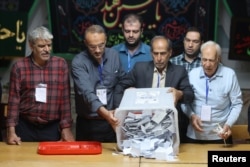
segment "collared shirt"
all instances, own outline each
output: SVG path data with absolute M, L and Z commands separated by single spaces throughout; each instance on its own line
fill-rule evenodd
M 62 58 L 54 56 L 52 56 L 44 67 L 40 67 L 34 64 L 30 55 L 18 61 L 13 65 L 10 76 L 10 83 L 8 104 L 7 121 L 7 127 L 12 126 L 16 126 L 18 122 L 19 115 L 26 114 L 33 117 L 40 117 L 43 119 L 50 121 L 56 120 L 60 120 L 60 124 L 61 128 L 66 128 L 71 126 L 72 122 L 70 99 L 70 86 L 68 66 L 66 61 Z M 37 102 L 35 98 L 35 91 L 37 86 L 42 83 L 47 85 L 47 99 L 46 103 L 41 102 Z
M 94 116 L 98 116 L 97 111 L 101 106 L 105 106 L 109 110 L 114 109 L 113 104 L 113 99 L 114 89 L 118 82 L 118 81 L 122 79 L 126 74 L 123 70 L 119 59 L 118 52 L 113 49 L 105 48 L 105 52 L 103 56 L 102 71 L 101 75 L 99 69 L 100 65 L 93 59 L 91 55 L 86 51 L 80 53 L 75 56 L 72 61 L 72 76 L 74 83 L 75 93 L 76 111 L 78 115 L 83 116 L 88 116 L 92 117 Z M 107 104 L 106 106 L 101 102 L 96 94 L 96 89 L 101 86 L 107 89 Z M 100 79 L 100 75 L 102 76 Z
M 166 74 L 167 68 L 164 69 L 162 73 L 162 74 L 158 72 L 157 68 L 155 66 L 153 73 L 153 77 L 152 88 L 166 87 L 165 86 Z
M 191 62 L 186 61 L 185 58 L 184 54 L 185 53 L 181 54 L 170 59 L 170 63 L 171 61 L 172 63 L 177 65 L 181 65 L 186 68 L 186 69 L 189 73 L 193 68 L 200 67 L 201 65 L 201 59 L 200 54 Z
M 201 115 L 201 109 L 202 105 L 206 105 L 211 106 L 211 121 L 202 121 L 202 127 L 205 132 L 197 132 L 190 123 L 188 127 L 187 136 L 193 139 L 206 140 L 216 140 L 220 139 L 215 131 L 214 131 L 218 123 L 222 126 L 225 124 L 232 126 L 237 120 L 241 111 L 243 103 L 241 90 L 235 72 L 231 69 L 220 64 L 215 74 L 215 75 L 208 79 L 208 83 L 206 84 L 207 77 L 205 75 L 202 67 L 196 68 L 189 73 L 189 77 L 190 83 L 193 88 L 195 94 L 195 98 L 192 104 L 187 106 L 187 110 L 184 112 L 188 112 L 187 116 L 191 117 L 192 114 Z
M 151 53 L 150 46 L 146 44 L 141 42 L 140 46 L 136 52 L 132 55 L 130 55 L 126 46 L 125 43 L 123 43 L 113 46 L 112 48 L 119 52 L 120 62 L 121 60 L 122 66 L 125 72 L 129 72 L 133 67 L 136 62 L 149 61 L 153 60 L 152 59 Z

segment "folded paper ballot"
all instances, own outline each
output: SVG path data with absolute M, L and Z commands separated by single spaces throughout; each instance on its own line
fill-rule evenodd
M 164 160 L 168 160 L 175 156 L 179 153 L 179 139 L 178 120 L 177 111 L 174 105 L 173 97 L 172 93 L 167 93 L 168 88 L 141 88 L 139 89 L 127 89 L 124 93 L 120 106 L 116 110 L 115 115 L 119 120 L 120 124 L 116 129 L 117 141 L 117 145 L 120 150 L 122 150 L 123 154 L 128 155 L 135 157 L 142 156 L 146 158 L 152 158 Z
M 86 154 L 84 155 L 101 154 L 102 152 L 102 147 L 100 142 L 92 141 L 77 141 L 73 142 L 40 142 L 38 146 L 37 152 L 38 154 L 49 155 L 70 155 Z

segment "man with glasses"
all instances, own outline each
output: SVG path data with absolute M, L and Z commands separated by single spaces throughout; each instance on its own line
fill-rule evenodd
M 119 52 L 119 56 L 122 64 L 123 69 L 127 72 L 129 72 L 133 67 L 136 62 L 144 61 L 148 61 L 152 60 L 152 58 L 150 54 L 150 47 L 146 44 L 141 41 L 141 37 L 143 32 L 143 22 L 142 18 L 138 15 L 134 14 L 128 14 L 123 18 L 122 23 L 122 31 L 124 38 L 125 42 L 116 45 L 111 48 L 113 48 Z
M 118 124 L 118 120 L 114 116 L 113 97 L 114 89 L 119 80 L 121 80 L 126 74 L 123 70 L 119 59 L 118 52 L 110 48 L 105 48 L 107 37 L 104 28 L 98 25 L 92 25 L 85 30 L 84 43 L 87 49 L 74 57 L 72 61 L 72 77 L 74 82 L 75 100 L 77 116 L 76 123 L 76 141 L 84 140 L 106 142 L 116 142 L 116 136 L 113 129 Z
M 199 29 L 195 27 L 190 27 L 186 32 L 183 42 L 184 46 L 184 52 L 181 54 L 170 59 L 171 62 L 175 64 L 184 66 L 188 72 L 192 70 L 193 68 L 198 67 L 201 65 L 200 51 L 200 47 L 203 42 L 203 36 Z

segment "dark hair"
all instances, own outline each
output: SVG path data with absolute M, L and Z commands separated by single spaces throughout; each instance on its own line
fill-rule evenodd
M 203 41 L 204 39 L 203 40 L 203 35 L 200 29 L 196 27 L 189 27 L 186 31 L 185 36 L 186 38 L 187 33 L 190 32 L 196 32 L 200 34 L 200 40 Z
M 139 21 L 141 25 L 141 28 L 143 28 L 143 18 L 139 15 L 132 13 L 128 13 L 130 14 L 125 15 L 122 20 L 122 28 L 124 26 L 125 22 L 134 22 Z

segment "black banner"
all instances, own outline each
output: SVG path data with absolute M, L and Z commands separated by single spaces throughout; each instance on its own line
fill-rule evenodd
M 0 11 L 0 56 L 25 56 L 25 51 L 26 37 L 28 14 L 25 12 L 16 12 Z
M 245 60 L 250 61 L 250 18 L 248 17 L 232 17 L 231 21 L 230 38 L 230 42 L 229 59 L 238 60 Z
M 107 46 L 109 47 L 124 41 L 123 40 L 123 36 L 121 32 L 121 20 L 125 14 L 130 13 L 130 12 L 140 14 L 144 19 L 144 30 L 142 39 L 145 43 L 149 43 L 151 39 L 154 35 L 164 35 L 173 41 L 174 56 L 183 51 L 183 37 L 186 29 L 191 26 L 195 26 L 201 29 L 206 40 L 212 40 L 214 36 L 215 6 L 216 0 L 146 0 L 86 0 L 82 1 L 70 0 L 49 0 L 50 6 L 52 30 L 55 37 L 54 39 L 53 48 L 55 53 L 78 53 L 84 48 L 82 40 L 85 29 L 92 24 L 97 24 L 102 25 L 106 29 L 108 36 Z

